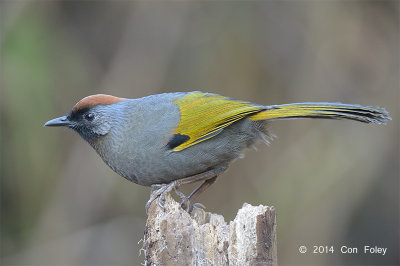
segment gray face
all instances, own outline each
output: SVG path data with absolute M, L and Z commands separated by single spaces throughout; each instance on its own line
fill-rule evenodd
M 44 126 L 63 126 L 68 127 L 74 130 L 80 134 L 82 138 L 86 140 L 90 143 L 99 137 L 105 135 L 109 132 L 111 128 L 111 124 L 113 120 L 113 112 L 109 112 L 108 106 L 102 105 L 98 105 L 92 107 L 84 108 L 76 112 L 72 112 L 64 116 L 48 121 Z

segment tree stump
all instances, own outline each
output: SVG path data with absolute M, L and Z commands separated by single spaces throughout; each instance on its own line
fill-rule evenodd
M 165 198 L 165 209 L 161 208 L 156 200 L 150 205 L 145 231 L 144 239 L 145 261 L 146 265 L 277 265 L 277 251 L 276 228 L 275 208 L 266 206 L 254 206 L 244 203 L 243 207 L 239 210 L 234 220 L 227 224 L 222 215 L 206 212 L 200 208 L 195 208 L 190 214 L 183 210 L 180 205 L 168 194 Z

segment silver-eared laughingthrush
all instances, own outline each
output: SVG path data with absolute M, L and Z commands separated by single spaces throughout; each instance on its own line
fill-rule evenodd
M 86 97 L 79 101 L 67 115 L 48 121 L 44 126 L 65 126 L 73 129 L 93 147 L 107 165 L 120 175 L 131 181 L 141 185 L 157 187 L 158 189 L 152 196 L 146 205 L 146 209 L 155 198 L 160 196 L 159 203 L 165 194 L 181 185 L 198 181 L 204 181 L 187 199 L 180 193 L 186 208 L 189 200 L 198 195 L 214 182 L 217 176 L 227 169 L 230 162 L 241 156 L 242 150 L 261 140 L 268 143 L 269 135 L 265 125 L 272 120 L 283 119 L 306 118 L 349 119 L 367 123 L 384 124 L 391 119 L 386 110 L 376 107 L 322 102 L 289 104 L 266 106 L 229 98 L 215 94 L 200 92 L 178 92 L 153 95 L 137 99 L 127 99 L 101 94 Z

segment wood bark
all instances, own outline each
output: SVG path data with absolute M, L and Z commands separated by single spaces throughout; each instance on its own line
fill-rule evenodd
M 223 216 L 207 212 L 200 208 L 194 208 L 191 214 L 183 210 L 180 205 L 168 194 L 165 198 L 165 208 L 160 208 L 156 199 L 150 206 L 146 224 L 144 240 L 145 260 L 145 265 L 277 265 L 277 249 L 275 208 L 261 205 L 255 206 L 244 203 L 233 221 L 226 223 Z

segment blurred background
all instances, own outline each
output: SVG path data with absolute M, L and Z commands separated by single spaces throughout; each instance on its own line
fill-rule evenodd
M 201 90 L 267 105 L 307 101 L 324 101 L 352 103 L 385 107 L 394 119 L 385 126 L 361 124 L 351 121 L 303 120 L 278 121 L 271 123 L 270 128 L 277 137 L 269 147 L 260 145 L 257 151 L 249 150 L 244 159 L 236 161 L 199 200 L 208 210 L 224 215 L 227 221 L 232 220 L 243 203 L 270 205 L 277 207 L 278 241 L 278 260 L 281 265 L 399 265 L 399 251 L 399 1 L 175 1 L 21 1 L 0 1 L 1 33 L 1 93 L 0 98 L 1 144 L 1 264 L 9 265 L 138 265 L 145 260 L 140 251 L 146 218 L 144 206 L 149 197 L 149 188 L 130 183 L 113 172 L 77 134 L 67 129 L 44 128 L 43 123 L 50 119 L 66 114 L 77 101 L 90 94 L 105 93 L 128 98 L 135 98 L 163 92 Z M 387 248 L 387 255 L 339 254 L 341 245 L 358 248 L 361 254 L 364 245 Z M 311 254 L 313 245 L 334 246 L 335 254 Z M 298 254 L 299 245 L 310 247 L 308 254 Z M 194 186 L 183 189 L 187 194 Z

